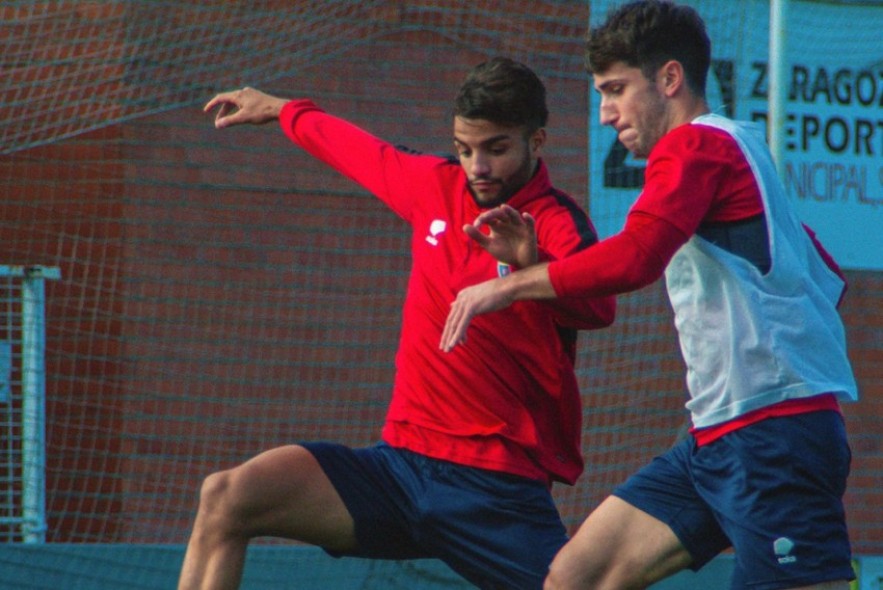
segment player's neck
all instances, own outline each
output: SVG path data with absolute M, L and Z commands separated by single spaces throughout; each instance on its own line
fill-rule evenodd
M 675 101 L 672 105 L 671 116 L 670 120 L 671 122 L 670 130 L 681 125 L 689 123 L 698 117 L 709 113 L 710 110 L 706 101 L 701 98 L 690 96 L 691 97 Z

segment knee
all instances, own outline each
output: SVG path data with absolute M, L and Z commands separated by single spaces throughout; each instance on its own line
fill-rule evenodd
M 550 568 L 547 576 L 544 582 L 543 590 L 563 590 L 567 587 L 559 569 L 553 564 Z
M 199 500 L 199 516 L 203 522 L 203 526 L 209 525 L 215 527 L 220 526 L 227 522 L 235 521 L 236 506 L 233 480 L 234 476 L 232 470 L 214 472 L 205 478 L 200 489 Z
M 634 568 L 628 567 L 616 567 L 612 564 L 602 564 L 588 559 L 569 563 L 558 560 L 552 562 L 542 590 L 574 590 L 588 588 L 596 590 L 640 590 L 648 586 L 640 575 L 640 568 L 637 563 Z
M 578 570 L 564 568 L 553 562 L 544 583 L 543 590 L 572 590 L 584 588 L 598 588 L 598 578 L 590 576 L 590 572 L 585 568 Z
M 599 572 L 593 571 L 588 559 L 574 559 L 567 551 L 565 546 L 565 550 L 559 553 L 551 564 L 542 590 L 566 590 L 580 588 L 598 588 Z

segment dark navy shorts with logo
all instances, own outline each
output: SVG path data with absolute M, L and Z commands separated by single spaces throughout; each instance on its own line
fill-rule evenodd
M 767 419 L 728 434 L 709 444 L 697 447 L 692 436 L 678 443 L 614 490 L 614 495 L 667 524 L 693 558 L 692 569 L 697 570 L 722 551 L 733 546 L 735 557 L 732 589 L 776 590 L 852 578 L 851 553 L 842 500 L 851 459 L 842 417 L 837 412 L 819 411 L 799 415 Z
M 384 559 L 438 558 L 481 589 L 529 590 L 541 588 L 553 557 L 567 541 L 566 532 L 547 486 L 542 482 L 437 460 L 381 443 L 373 447 L 354 449 L 334 443 L 302 443 L 315 457 L 343 500 L 354 520 L 359 549 L 346 555 Z

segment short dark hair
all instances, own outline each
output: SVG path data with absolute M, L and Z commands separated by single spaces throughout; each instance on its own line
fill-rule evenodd
M 545 86 L 536 74 L 526 65 L 505 57 L 495 57 L 474 67 L 469 73 L 460 88 L 455 100 L 453 115 L 469 119 L 484 119 L 503 126 L 512 127 L 524 126 L 529 134 L 545 126 L 548 118 Z
M 590 30 L 586 40 L 585 63 L 588 73 L 602 73 L 618 62 L 640 69 L 646 78 L 651 79 L 668 60 L 676 60 L 682 64 L 689 89 L 696 95 L 704 98 L 707 78 L 710 63 L 711 45 L 704 22 L 698 13 L 691 7 L 678 5 L 668 0 L 642 0 L 626 4 L 612 11 L 603 24 Z

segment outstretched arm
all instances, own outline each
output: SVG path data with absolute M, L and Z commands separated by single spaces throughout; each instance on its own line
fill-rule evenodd
M 552 263 L 555 278 L 553 282 L 549 263 L 540 263 L 498 279 L 491 280 L 462 290 L 452 304 L 439 347 L 446 352 L 465 340 L 467 329 L 474 316 L 502 309 L 519 300 L 534 299 L 553 299 L 560 296 L 593 297 L 629 292 L 650 284 L 661 276 L 670 259 L 687 238 L 675 227 L 664 220 L 647 215 L 631 213 L 622 232 L 574 255 Z
M 278 119 L 280 112 L 289 99 L 275 97 L 249 87 L 238 90 L 221 93 L 217 95 L 206 104 L 203 110 L 207 113 L 219 106 L 215 119 L 215 127 L 219 129 L 242 124 L 263 124 Z
M 258 125 L 278 120 L 283 131 L 289 139 L 311 155 L 357 183 L 382 200 L 404 219 L 408 220 L 415 200 L 413 196 L 423 185 L 441 159 L 437 157 L 417 156 L 406 153 L 344 119 L 330 115 L 308 99 L 291 99 L 273 96 L 249 87 L 218 94 L 204 106 L 205 113 L 218 108 L 214 126 L 219 129 L 244 124 Z

